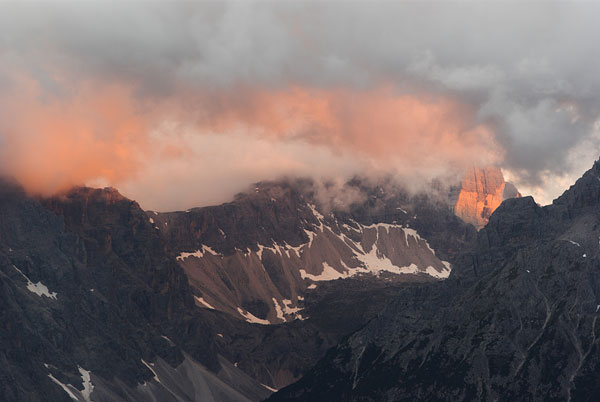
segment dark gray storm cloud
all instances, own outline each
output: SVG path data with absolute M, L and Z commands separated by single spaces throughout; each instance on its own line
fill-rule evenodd
M 505 152 L 502 165 L 522 186 L 544 186 L 545 181 L 579 172 L 584 161 L 586 166 L 600 153 L 597 124 L 600 108 L 600 54 L 598 48 L 600 4 L 589 2 L 266 2 L 239 2 L 226 3 L 156 2 L 0 3 L 0 63 L 0 89 L 11 88 L 15 69 L 33 77 L 43 89 L 42 96 L 67 98 L 77 91 L 76 83 L 90 81 L 131 84 L 138 99 L 150 101 L 183 93 L 194 99 L 195 91 L 207 93 L 248 86 L 275 90 L 295 85 L 326 90 L 339 87 L 363 90 L 383 84 L 392 85 L 398 94 L 438 94 L 455 99 L 475 109 L 472 125 L 483 124 L 493 128 L 495 139 Z

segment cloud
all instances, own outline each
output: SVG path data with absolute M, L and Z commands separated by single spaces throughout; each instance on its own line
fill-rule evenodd
M 552 183 L 575 174 L 597 157 L 593 152 L 599 141 L 594 128 L 599 116 L 600 58 L 593 39 L 600 34 L 597 19 L 599 3 L 558 3 L 348 2 L 233 2 L 223 3 L 131 2 L 5 3 L 0 6 L 0 161 L 3 171 L 23 179 L 32 190 L 48 191 L 80 182 L 110 184 L 127 188 L 130 195 L 155 208 L 174 208 L 219 201 L 241 188 L 245 181 L 290 174 L 345 176 L 358 170 L 394 172 L 405 178 L 431 178 L 471 164 L 499 163 L 521 187 L 534 189 L 546 201 L 559 191 Z M 179 205 L 167 199 L 158 204 L 153 185 L 178 195 L 190 189 L 189 171 L 197 175 L 198 187 L 211 187 L 215 197 L 199 191 Z M 251 153 L 260 154 L 255 165 L 247 161 Z
M 128 94 L 119 87 L 90 85 L 78 88 L 78 94 L 67 99 L 47 98 L 40 89 L 38 83 L 26 77 L 13 75 L 12 83 L 18 90 L 12 91 L 0 99 L 0 128 L 3 146 L 0 150 L 1 158 L 0 165 L 4 171 L 15 176 L 32 191 L 48 193 L 101 176 L 112 183 L 123 179 L 136 170 L 148 145 L 147 137 L 143 134 L 148 128 L 142 117 L 133 111 Z
M 431 178 L 451 176 L 455 181 L 468 166 L 497 162 L 501 157 L 501 152 L 494 142 L 492 134 L 483 126 L 472 127 L 464 123 L 470 121 L 468 109 L 448 99 L 423 99 L 397 94 L 384 87 L 372 91 L 322 90 L 296 88 L 279 91 L 246 91 L 241 102 L 227 99 L 240 94 L 230 93 L 218 102 L 229 106 L 212 110 L 207 119 L 178 116 L 177 123 L 162 125 L 152 132 L 154 155 L 147 158 L 150 162 L 128 182 L 124 181 L 120 187 L 158 209 L 186 208 L 196 205 L 224 202 L 249 183 L 288 176 L 307 176 L 339 184 L 341 180 L 357 175 L 376 177 L 390 174 L 413 190 L 424 189 Z M 168 154 L 161 150 L 168 146 L 170 150 Z

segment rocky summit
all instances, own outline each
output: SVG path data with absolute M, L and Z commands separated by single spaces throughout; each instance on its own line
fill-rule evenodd
M 501 203 L 504 199 L 521 197 L 521 195 L 513 184 L 505 181 L 501 169 L 497 167 L 488 167 L 482 168 L 474 167 L 466 172 L 459 187 L 454 204 L 454 210 L 457 216 L 479 229 L 486 225 L 492 213 Z

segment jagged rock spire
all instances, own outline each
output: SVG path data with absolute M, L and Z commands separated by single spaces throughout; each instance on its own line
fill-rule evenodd
M 520 197 L 521 195 L 514 186 L 510 183 L 505 182 L 501 169 L 497 167 L 488 167 L 482 168 L 474 167 L 467 171 L 462 181 L 460 191 L 454 207 L 455 214 L 465 221 L 472 224 L 478 229 L 486 225 L 492 212 L 499 206 L 504 199 Z

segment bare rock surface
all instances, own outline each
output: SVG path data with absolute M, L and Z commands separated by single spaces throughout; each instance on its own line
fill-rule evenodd
M 461 183 L 457 198 L 454 207 L 455 214 L 467 222 L 473 224 L 478 230 L 486 225 L 493 211 L 501 204 L 503 200 L 510 198 L 516 198 L 521 196 L 513 184 L 505 182 L 502 172 L 500 168 L 494 167 L 478 168 L 474 167 L 467 171 Z

